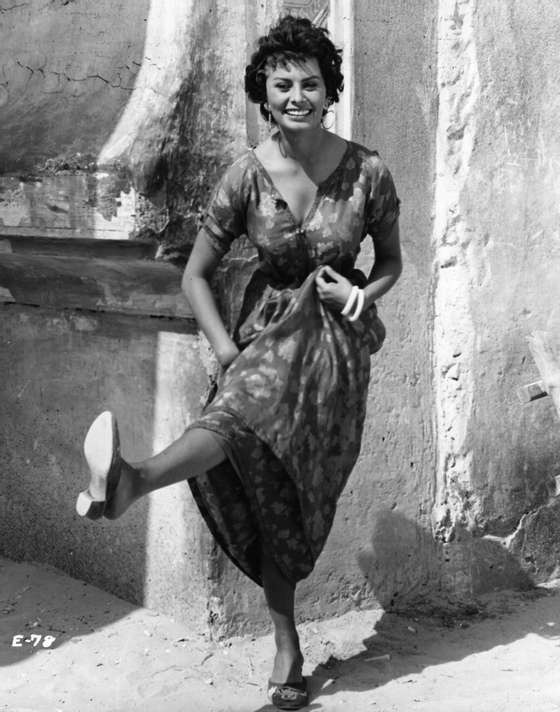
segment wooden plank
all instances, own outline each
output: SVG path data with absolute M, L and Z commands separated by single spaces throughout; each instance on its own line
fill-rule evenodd
M 560 416 L 560 340 L 557 336 L 547 332 L 537 331 L 532 334 L 528 339 L 530 349 L 541 376 L 544 385 L 544 389 L 552 398 L 558 413 Z
M 0 224 L 0 237 L 6 237 L 19 236 L 32 237 L 36 235 L 40 232 L 43 236 L 59 239 L 96 239 L 100 240 L 109 239 L 127 239 L 126 234 L 121 227 L 109 228 L 105 227 L 99 228 L 88 226 L 80 226 L 76 228 L 64 226 L 54 226 L 43 224 L 19 225 L 4 224 Z
M 34 233 L 36 234 L 18 234 L 8 235 L 0 234 L 0 253 L 26 253 L 82 257 L 96 257 L 108 259 L 153 259 L 157 249 L 157 244 L 144 240 L 111 239 L 64 237 L 55 237 Z
M 144 260 L 113 260 L 85 257 L 0 253 L 0 302 L 42 306 L 60 309 L 81 309 L 160 317 L 193 318 L 191 309 L 181 289 L 182 270 L 168 263 Z

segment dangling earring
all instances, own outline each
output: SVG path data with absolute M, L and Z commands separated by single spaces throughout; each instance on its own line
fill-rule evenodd
M 272 120 L 272 116 L 268 102 L 263 105 L 268 115 L 266 120 L 267 122 L 267 128 L 269 132 L 270 133 L 271 133 L 273 128 Z
M 322 128 L 326 130 L 330 130 L 334 126 L 335 120 L 335 115 L 334 111 L 330 108 L 332 103 L 328 101 L 325 104 L 324 111 L 323 115 L 321 119 L 321 124 Z M 332 115 L 330 124 L 328 125 L 325 124 L 325 119 L 328 114 Z

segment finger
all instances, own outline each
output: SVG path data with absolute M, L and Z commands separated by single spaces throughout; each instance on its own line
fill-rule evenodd
M 320 301 L 330 306 L 336 305 L 336 303 L 329 294 L 323 293 L 318 293 L 318 297 Z
M 323 271 L 325 273 L 331 278 L 338 282 L 341 276 L 341 275 L 328 265 L 325 265 Z

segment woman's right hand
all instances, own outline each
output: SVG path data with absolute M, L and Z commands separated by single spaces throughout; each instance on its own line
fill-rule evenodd
M 239 355 L 240 351 L 234 343 L 233 341 L 228 345 L 219 350 L 216 351 L 216 356 L 221 367 L 225 371 L 237 357 Z

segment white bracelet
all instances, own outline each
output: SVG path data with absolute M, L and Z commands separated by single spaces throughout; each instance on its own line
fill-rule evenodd
M 353 322 L 357 320 L 361 314 L 364 306 L 365 301 L 365 297 L 363 289 L 359 289 L 358 291 L 357 304 L 355 310 L 352 315 L 348 317 L 348 321 Z
M 341 312 L 341 316 L 346 316 L 350 311 L 354 305 L 355 302 L 358 297 L 359 288 L 355 285 L 352 287 L 346 303 L 344 307 Z

